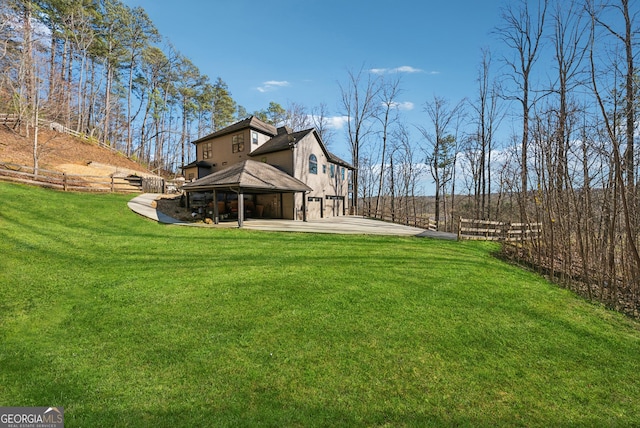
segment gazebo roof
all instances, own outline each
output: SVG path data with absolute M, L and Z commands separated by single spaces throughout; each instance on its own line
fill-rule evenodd
M 185 183 L 183 189 L 187 191 L 204 191 L 216 189 L 238 189 L 253 192 L 265 193 L 278 192 L 289 193 L 311 191 L 312 189 L 302 182 L 279 169 L 274 166 L 261 162 L 250 160 L 243 161 L 189 183 Z

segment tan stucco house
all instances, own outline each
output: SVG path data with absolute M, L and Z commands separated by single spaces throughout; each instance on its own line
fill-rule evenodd
M 237 218 L 240 225 L 245 217 L 275 218 L 303 220 L 345 215 L 347 211 L 351 165 L 329 152 L 315 129 L 294 132 L 286 127 L 277 128 L 253 116 L 192 142 L 196 147 L 196 161 L 182 168 L 187 182 L 183 187 L 188 203 L 192 203 L 195 195 L 209 208 L 214 219 Z

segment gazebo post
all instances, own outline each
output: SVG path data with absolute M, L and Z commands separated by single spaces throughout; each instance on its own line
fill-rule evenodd
M 306 192 L 303 191 L 302 194 L 302 202 L 303 218 L 303 222 L 307 222 L 307 218 L 306 201 Z
M 218 202 L 218 198 L 217 189 L 213 189 L 213 200 L 214 224 L 219 224 L 219 217 Z
M 239 228 L 243 228 L 244 214 L 244 195 L 241 189 L 240 188 L 238 195 L 238 224 Z

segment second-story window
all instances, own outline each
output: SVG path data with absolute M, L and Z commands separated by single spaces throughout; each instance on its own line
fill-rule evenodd
M 244 135 L 242 134 L 237 134 L 232 137 L 232 152 L 235 153 L 244 151 Z
M 252 143 L 253 145 L 257 145 L 258 143 L 258 133 L 254 131 L 252 131 L 251 134 Z
M 317 174 L 318 165 L 317 164 L 317 157 L 313 154 L 312 153 L 309 157 L 309 173 L 312 174 Z
M 212 158 L 212 143 L 210 142 L 203 144 L 203 159 L 208 159 Z

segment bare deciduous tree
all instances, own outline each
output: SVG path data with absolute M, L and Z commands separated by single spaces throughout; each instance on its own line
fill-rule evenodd
M 371 122 L 376 116 L 379 109 L 378 100 L 378 95 L 381 89 L 380 81 L 377 77 L 373 76 L 362 67 L 358 72 L 348 71 L 348 83 L 340 84 L 342 113 L 347 117 L 347 137 L 354 168 L 352 176 L 353 193 L 351 205 L 353 213 L 357 214 L 357 210 L 360 189 L 359 176 L 361 149 L 367 136 L 371 130 Z
M 512 57 L 505 57 L 504 61 L 510 71 L 507 75 L 514 85 L 514 89 L 504 96 L 509 99 L 520 103 L 522 118 L 521 155 L 521 194 L 526 198 L 528 190 L 528 156 L 530 112 L 536 100 L 536 96 L 532 92 L 533 68 L 539 57 L 543 37 L 548 0 L 537 0 L 537 6 L 534 10 L 530 9 L 530 0 L 519 0 L 515 2 L 509 2 L 502 12 L 503 25 L 496 30 L 497 35 L 513 53 Z M 521 213 L 522 221 L 525 221 L 524 201 L 521 201 Z

